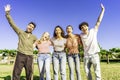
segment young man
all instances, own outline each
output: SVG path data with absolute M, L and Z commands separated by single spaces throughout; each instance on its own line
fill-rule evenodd
M 89 29 L 88 25 L 89 26 L 87 22 L 82 22 L 79 26 L 79 28 L 82 32 L 80 35 L 83 45 L 84 49 L 84 66 L 85 70 L 88 80 L 92 80 L 91 71 L 90 72 L 91 64 L 93 64 L 93 67 L 95 72 L 96 78 L 95 80 L 101 80 L 100 64 L 100 61 L 98 53 L 100 50 L 97 40 L 97 35 L 98 29 L 103 17 L 105 9 L 103 5 L 101 4 L 102 11 L 101 12 L 100 16 L 99 16 L 96 24 L 94 28 L 89 30 Z
M 10 25 L 17 34 L 19 38 L 18 47 L 17 49 L 18 53 L 17 51 L 16 61 L 15 61 L 13 73 L 12 80 L 20 80 L 20 75 L 23 67 L 25 68 L 26 74 L 26 80 L 32 80 L 33 76 L 33 49 L 34 51 L 33 47 L 33 43 L 38 39 L 32 34 L 32 32 L 36 26 L 33 22 L 30 22 L 27 27 L 26 30 L 27 31 L 24 31 L 20 29 L 17 27 L 12 19 L 11 15 L 10 17 L 10 12 L 11 8 L 10 5 L 6 5 L 5 7 L 6 17 Z

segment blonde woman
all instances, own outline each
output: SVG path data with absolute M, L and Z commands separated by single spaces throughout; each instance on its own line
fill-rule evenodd
M 46 72 L 46 80 L 51 80 L 50 69 L 51 58 L 50 51 L 51 42 L 50 39 L 50 34 L 48 32 L 44 32 L 41 38 L 34 43 L 34 47 L 37 47 L 38 51 L 38 57 L 37 61 L 38 59 L 38 64 L 40 75 L 40 80 L 44 80 L 44 75 L 43 77 L 44 73 L 44 69 Z

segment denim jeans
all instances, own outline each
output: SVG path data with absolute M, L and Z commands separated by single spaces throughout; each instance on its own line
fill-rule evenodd
M 84 57 L 84 66 L 87 78 L 89 79 L 87 80 L 92 80 L 91 72 L 90 70 L 92 63 L 93 65 L 93 66 L 96 78 L 95 80 L 101 80 L 101 76 L 100 65 L 100 61 L 98 53 L 88 56 Z
M 54 76 L 54 80 L 58 80 L 58 70 L 60 67 L 61 80 L 66 80 L 66 53 L 64 52 L 55 52 L 53 53 L 53 57 L 52 61 L 53 59 L 53 64 Z
M 50 54 L 40 53 L 38 56 L 38 64 L 40 75 L 40 80 L 44 80 L 44 72 L 46 72 L 46 80 L 51 80 L 50 66 L 51 60 L 51 55 Z
M 68 54 L 68 64 L 70 72 L 70 76 L 69 74 L 70 78 L 70 80 L 75 80 L 74 75 L 74 66 L 75 68 L 76 74 L 77 78 L 76 76 L 77 80 L 81 80 L 80 67 L 80 62 L 78 54 Z

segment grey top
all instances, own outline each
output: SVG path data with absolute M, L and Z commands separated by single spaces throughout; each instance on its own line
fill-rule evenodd
M 61 39 L 52 38 L 51 40 L 53 44 L 54 50 L 55 51 L 63 51 L 65 47 L 66 41 L 66 39 L 65 38 Z

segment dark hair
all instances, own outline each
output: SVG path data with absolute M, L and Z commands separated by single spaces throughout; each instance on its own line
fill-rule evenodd
M 59 26 L 56 26 L 54 30 L 53 37 L 54 37 L 58 36 L 56 34 L 56 28 L 60 28 L 62 32 L 61 31 L 61 36 L 64 37 L 65 37 L 65 33 L 61 26 L 57 25 Z
M 73 31 L 73 29 L 72 25 L 68 25 L 66 28 L 66 32 L 67 30 L 67 28 L 70 27 L 72 28 Z M 64 38 L 68 38 L 68 34 L 64 36 L 66 37 Z
M 72 25 L 68 25 L 66 28 L 66 31 L 68 27 L 71 27 L 72 29 L 73 31 L 73 29 Z
M 34 30 L 36 28 L 36 24 L 33 22 L 28 23 L 34 25 Z
M 84 25 L 88 26 L 89 28 L 89 24 L 86 22 L 81 22 L 83 23 L 79 24 L 79 28 L 81 31 L 81 27 Z

